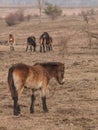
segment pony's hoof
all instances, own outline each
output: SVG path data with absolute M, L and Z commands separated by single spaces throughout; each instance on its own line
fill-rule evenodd
M 14 112 L 14 115 L 17 116 L 21 113 L 18 112 Z
M 30 110 L 30 113 L 33 114 L 34 112 L 34 110 Z
M 17 116 L 20 114 L 20 111 L 14 111 L 14 115 Z
M 46 113 L 48 113 L 49 112 L 47 108 L 46 110 L 43 111 Z

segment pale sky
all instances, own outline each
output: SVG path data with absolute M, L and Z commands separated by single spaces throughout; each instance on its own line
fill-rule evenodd
M 98 0 L 43 0 L 46 2 L 52 3 L 58 5 L 67 6 L 71 7 L 69 6 L 94 6 L 98 7 Z M 30 4 L 30 6 L 33 2 L 33 4 L 37 3 L 37 0 L 0 0 L 0 5 L 2 5 L 2 3 L 5 4 L 10 4 L 8 3 L 13 4 L 17 3 L 16 4 L 18 3 L 19 4 L 25 4 L 23 3 Z

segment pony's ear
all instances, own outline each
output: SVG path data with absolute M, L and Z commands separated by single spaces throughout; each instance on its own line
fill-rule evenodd
M 62 63 L 63 66 L 66 66 L 64 65 L 66 64 Z

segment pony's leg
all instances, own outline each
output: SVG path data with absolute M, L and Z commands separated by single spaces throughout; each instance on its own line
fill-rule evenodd
M 32 52 L 32 45 L 30 45 L 30 49 Z
M 10 52 L 11 50 L 11 45 L 9 46 L 10 48 Z
M 51 48 L 51 43 L 49 46 L 49 51 L 53 50 Z
M 46 49 L 45 48 L 46 45 L 43 43 L 43 51 L 44 53 Z
M 10 51 L 13 51 L 13 47 L 11 45 L 10 47 Z
M 50 51 L 50 47 L 49 44 L 46 44 L 46 51 Z
M 12 51 L 14 51 L 14 47 L 12 47 Z
M 14 103 L 14 115 L 19 115 L 20 113 L 20 106 L 18 104 L 18 94 L 16 93 L 18 93 L 15 89 L 15 95 L 17 96 L 13 97 Z
M 12 51 L 14 51 L 14 45 L 12 43 Z
M 44 112 L 48 112 L 48 110 L 46 102 L 46 89 L 43 88 L 42 91 L 42 103 Z
M 54 50 L 53 49 L 51 43 L 50 46 L 50 51 Z
M 36 46 L 34 46 L 34 53 L 36 50 Z
M 28 46 L 27 44 L 26 51 L 28 50 Z
M 22 91 L 23 91 L 23 87 L 19 87 L 17 91 L 18 94 L 19 95 L 13 98 L 14 102 L 14 115 L 19 115 L 21 111 L 20 108 L 19 103 L 18 105 L 18 100 L 21 95 Z
M 12 46 L 10 42 L 10 52 L 11 50 L 12 52 L 12 47 L 11 46 Z
M 14 45 L 13 47 L 13 52 L 14 50 Z
M 44 112 L 48 112 L 48 109 L 46 103 L 46 96 L 43 96 L 42 99 L 43 108 Z
M 42 52 L 43 45 L 41 43 L 40 48 L 40 52 Z
M 34 113 L 34 103 L 35 99 L 34 90 L 32 90 L 31 102 L 30 109 L 30 113 Z
M 16 115 L 20 114 L 20 108 L 18 104 L 18 91 L 17 91 L 15 86 L 12 86 L 11 90 L 12 92 L 13 105 L 13 114 Z
M 18 104 L 18 95 L 17 97 L 13 97 L 14 103 L 14 113 L 13 111 L 14 115 L 19 115 L 20 113 L 20 108 Z

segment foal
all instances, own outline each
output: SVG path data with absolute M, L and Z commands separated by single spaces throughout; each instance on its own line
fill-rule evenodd
M 35 36 L 31 36 L 27 38 L 27 43 L 26 50 L 27 52 L 29 45 L 30 47 L 31 52 L 32 50 L 32 45 L 34 49 L 34 53 L 36 50 L 36 40 Z
M 57 80 L 59 84 L 63 84 L 64 82 L 64 64 L 60 63 L 55 63 L 49 62 L 51 63 L 38 63 L 32 66 L 27 65 L 22 63 L 16 64 L 9 68 L 8 77 L 8 83 L 12 98 L 14 102 L 14 108 L 13 106 L 14 111 L 14 115 L 16 115 L 20 114 L 20 106 L 18 104 L 18 100 L 21 95 L 22 91 L 23 91 L 24 87 L 30 88 L 32 91 L 31 102 L 30 109 L 30 113 L 33 113 L 34 111 L 34 104 L 35 98 L 34 91 L 40 89 L 41 91 L 42 96 L 42 100 L 43 108 L 44 112 L 48 112 L 48 109 L 46 103 L 46 95 L 48 90 L 48 86 L 50 79 L 54 77 Z
M 10 44 L 10 50 L 13 51 L 14 51 L 14 47 L 15 41 L 14 37 L 11 33 L 10 35 L 9 33 L 8 44 Z

